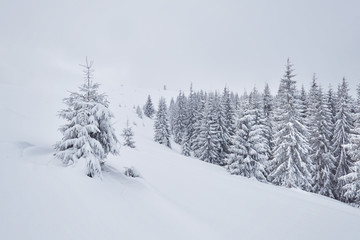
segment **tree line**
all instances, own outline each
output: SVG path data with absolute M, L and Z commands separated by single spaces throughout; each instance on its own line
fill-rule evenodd
M 315 73 L 308 93 L 304 88 L 297 89 L 293 66 L 288 59 L 277 94 L 273 97 L 267 84 L 261 94 L 255 87 L 249 94 L 245 92 L 240 96 L 226 88 L 221 93 L 200 91 L 196 92 L 190 86 L 190 92 L 187 96 L 182 92 L 166 106 L 165 98 L 160 100 L 155 118 L 155 141 L 171 148 L 170 139 L 182 146 L 182 154 L 186 156 L 193 156 L 207 162 L 225 167 L 230 173 L 256 179 L 260 181 L 291 188 L 299 188 L 303 190 L 316 193 L 355 205 L 360 205 L 360 84 L 357 89 L 357 99 L 353 99 L 349 92 L 348 83 L 344 77 L 336 92 L 330 86 L 327 90 L 318 84 Z M 152 118 L 155 112 L 150 95 L 144 107 L 144 115 Z

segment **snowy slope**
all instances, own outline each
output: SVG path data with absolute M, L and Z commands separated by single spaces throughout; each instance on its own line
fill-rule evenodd
M 146 96 L 151 93 L 155 107 L 161 95 L 169 100 L 170 96 L 175 96 L 179 92 L 153 89 L 144 89 L 127 86 L 110 86 L 107 90 L 116 119 L 115 127 L 119 135 L 127 120 L 131 123 L 135 133 L 136 149 L 130 149 L 122 146 L 120 156 L 109 157 L 103 180 L 87 178 L 72 167 L 64 168 L 53 157 L 53 144 L 61 137 L 57 130 L 62 121 L 55 116 L 57 110 L 63 107 L 60 100 L 68 94 L 55 89 L 50 92 L 46 91 L 27 92 L 21 96 L 20 86 L 2 84 L 5 94 L 0 98 L 3 123 L 0 129 L 3 135 L 0 145 L 0 239 L 140 239 L 357 239 L 359 235 L 360 210 L 331 199 L 298 190 L 277 187 L 238 176 L 231 176 L 223 168 L 180 155 L 180 148 L 174 144 L 172 150 L 153 142 L 152 119 L 138 119 L 132 106 L 145 104 Z M 124 167 L 134 166 L 141 174 L 142 178 L 128 178 L 123 175 Z

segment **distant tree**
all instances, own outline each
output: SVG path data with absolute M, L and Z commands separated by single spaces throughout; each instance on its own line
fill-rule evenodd
M 81 66 L 84 67 L 85 82 L 80 88 L 80 92 L 72 92 L 69 97 L 64 99 L 67 109 L 61 110 L 59 116 L 65 119 L 68 123 L 59 128 L 63 135 L 63 139 L 55 145 L 55 157 L 62 160 L 65 165 L 70 165 L 74 164 L 81 167 L 89 177 L 102 177 L 101 167 L 109 153 L 114 154 L 118 154 L 118 141 L 115 135 L 115 131 L 112 125 L 111 121 L 114 116 L 109 109 L 109 104 L 105 94 L 98 94 L 99 84 L 93 82 L 93 62 L 86 59 L 86 64 Z
M 133 139 L 134 134 L 132 129 L 130 125 L 129 126 L 129 122 L 127 119 L 126 126 L 123 130 L 122 134 L 121 134 L 124 139 L 124 141 L 123 145 L 131 148 L 135 148 L 135 143 Z
M 154 109 L 152 101 L 150 95 L 148 95 L 147 101 L 143 108 L 144 112 L 144 115 L 150 118 L 152 118 L 155 112 L 155 109 Z
M 166 103 L 164 98 L 161 98 L 159 102 L 157 114 L 156 112 L 156 118 L 154 124 L 155 133 L 154 140 L 159 143 L 165 145 L 170 148 L 171 148 L 170 139 L 170 134 L 168 121 L 167 114 L 167 108 Z

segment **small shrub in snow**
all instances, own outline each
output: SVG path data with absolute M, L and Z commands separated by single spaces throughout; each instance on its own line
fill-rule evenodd
M 126 167 L 125 167 L 125 173 L 124 171 L 125 176 L 132 177 L 141 177 L 140 173 L 133 167 L 128 168 Z

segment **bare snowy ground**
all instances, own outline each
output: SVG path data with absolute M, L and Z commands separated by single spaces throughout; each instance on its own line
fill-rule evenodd
M 174 145 L 172 150 L 153 142 L 152 119 L 138 119 L 132 106 L 145 103 L 147 94 L 151 93 L 155 107 L 160 95 L 173 96 L 178 92 L 146 89 L 138 89 L 122 86 L 108 92 L 116 118 L 116 129 L 119 135 L 128 118 L 135 132 L 136 149 L 121 147 L 121 155 L 109 158 L 102 180 L 89 178 L 81 174 L 77 168 L 70 167 L 66 168 L 53 158 L 53 145 L 60 136 L 56 130 L 60 122 L 54 114 L 62 107 L 60 99 L 54 99 L 51 93 L 36 92 L 27 95 L 25 107 L 16 101 L 6 102 L 0 106 L 5 118 L 0 131 L 4 134 L 0 146 L 0 239 L 82 239 L 86 240 L 99 239 L 245 239 L 357 239 L 359 235 L 360 210 L 328 198 L 294 189 L 288 189 L 261 183 L 254 180 L 230 175 L 222 168 L 180 155 L 178 146 Z M 130 178 L 123 175 L 124 167 L 134 166 L 141 174 L 142 178 Z M 2 86 L 8 94 L 15 94 L 17 88 L 13 86 Z M 34 106 L 30 111 L 27 106 Z

